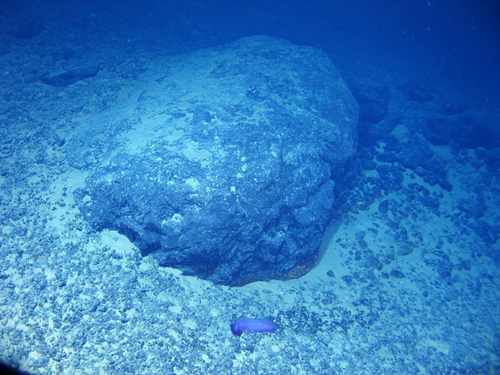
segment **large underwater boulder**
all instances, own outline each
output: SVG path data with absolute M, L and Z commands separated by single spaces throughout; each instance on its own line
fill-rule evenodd
M 203 50 L 169 59 L 156 73 L 145 76 L 138 95 L 121 106 L 129 109 L 128 123 L 134 125 L 119 138 L 121 145 L 111 155 L 108 163 L 92 170 L 86 181 L 86 188 L 74 192 L 81 211 L 94 228 L 115 230 L 126 236 L 146 255 L 151 254 L 161 265 L 178 268 L 186 274 L 228 285 L 242 285 L 256 280 L 287 279 L 303 275 L 315 264 L 324 231 L 334 215 L 334 189 L 343 179 L 348 165 L 355 153 L 358 106 L 333 64 L 321 50 L 296 45 L 274 38 L 258 36 L 244 38 L 227 45 Z

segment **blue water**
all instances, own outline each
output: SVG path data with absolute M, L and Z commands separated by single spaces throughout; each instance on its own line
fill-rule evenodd
M 129 0 L 121 1 L 0 1 L 0 362 L 26 374 L 500 374 L 500 1 L 202 1 Z M 241 336 L 232 335 L 230 325 L 242 317 L 267 320 L 247 324 Z

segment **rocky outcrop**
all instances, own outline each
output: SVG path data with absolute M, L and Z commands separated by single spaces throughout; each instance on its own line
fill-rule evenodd
M 146 255 L 151 254 L 162 265 L 180 269 L 186 274 L 228 285 L 240 285 L 257 280 L 286 279 L 301 276 L 315 264 L 324 230 L 332 219 L 336 184 L 341 182 L 349 162 L 355 154 L 358 106 L 333 64 L 320 50 L 292 45 L 285 41 L 267 37 L 249 37 L 224 46 L 207 49 L 170 59 L 153 73 L 147 74 L 137 95 L 121 106 L 129 109 L 127 130 L 120 137 L 120 146 L 110 154 L 109 161 L 91 171 L 84 189 L 74 192 L 81 211 L 94 228 L 115 230 L 126 236 Z

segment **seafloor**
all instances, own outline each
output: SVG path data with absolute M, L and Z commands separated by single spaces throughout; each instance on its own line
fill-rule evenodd
M 32 40 L 19 41 L 0 57 L 1 67 L 0 266 L 0 360 L 32 373 L 47 374 L 119 373 L 123 374 L 500 374 L 500 277 L 498 233 L 500 198 L 499 171 L 491 171 L 481 162 L 480 152 L 452 146 L 434 146 L 411 132 L 413 121 L 423 121 L 430 112 L 461 95 L 466 102 L 471 95 L 463 87 L 420 79 L 419 68 L 393 59 L 348 65 L 348 57 L 339 56 L 337 63 L 348 84 L 385 87 L 404 115 L 391 135 L 404 149 L 395 151 L 392 145 L 380 142 L 368 149 L 371 161 L 343 198 L 343 219 L 331 229 L 331 242 L 316 267 L 299 280 L 260 282 L 237 288 L 222 287 L 160 267 L 152 259 L 146 258 L 123 236 L 111 231 L 93 232 L 77 210 L 72 192 L 84 183 L 85 173 L 70 166 L 71 146 L 87 140 L 81 138 L 90 117 L 100 112 L 113 117 L 113 110 L 127 111 L 119 104 L 133 96 L 137 86 L 147 81 L 149 69 L 163 63 L 163 51 L 111 42 L 101 45 L 97 39 L 79 49 L 68 48 L 66 57 L 41 35 L 35 44 Z M 103 67 L 96 76 L 60 89 L 39 82 L 40 73 L 53 70 L 53 61 L 90 60 L 97 58 Z M 277 326 L 277 333 L 232 335 L 229 325 L 240 316 L 272 319 Z M 437 170 L 446 172 L 446 185 L 425 177 L 432 172 L 404 167 L 405 151 L 418 153 L 429 149 Z M 418 81 L 418 89 L 436 94 L 423 104 L 407 93 Z M 113 139 L 93 138 L 105 148 Z M 78 36 L 68 34 L 68 44 L 77 44 Z M 110 136 L 120 136 L 119 128 Z

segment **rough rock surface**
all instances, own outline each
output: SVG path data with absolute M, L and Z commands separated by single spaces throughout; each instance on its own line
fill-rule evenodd
M 116 230 L 129 238 L 145 255 L 152 254 L 162 265 L 181 269 L 184 273 L 226 285 L 240 285 L 257 280 L 286 279 L 303 275 L 314 265 L 324 230 L 333 217 L 334 188 L 342 180 L 356 147 L 357 104 L 332 63 L 319 49 L 296 46 L 282 40 L 266 37 L 249 37 L 227 45 L 203 50 L 171 59 L 154 74 L 147 75 L 136 97 L 129 98 L 122 108 L 131 109 L 116 147 L 109 155 L 109 160 L 92 169 L 86 181 L 86 187 L 74 193 L 81 211 L 94 228 Z

